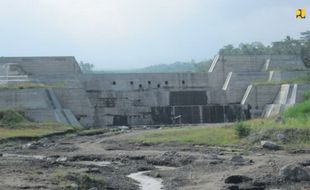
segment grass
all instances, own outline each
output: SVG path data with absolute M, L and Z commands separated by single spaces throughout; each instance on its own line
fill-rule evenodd
M 294 78 L 288 80 L 274 81 L 262 80 L 258 80 L 253 83 L 255 85 L 269 85 L 286 84 L 296 84 L 309 83 L 310 81 L 310 74 L 309 72 L 306 76 L 302 76 Z
M 218 145 L 251 145 L 254 143 L 260 142 L 260 140 L 273 140 L 292 148 L 310 146 L 310 91 L 305 94 L 306 100 L 287 109 L 283 114 L 281 118 L 263 118 L 250 120 L 235 124 L 234 127 L 223 126 L 221 127 L 194 127 L 172 128 L 167 128 L 160 130 L 156 130 L 148 131 L 133 137 L 131 140 L 136 142 L 155 143 L 167 143 L 171 142 L 182 143 L 195 144 Z M 278 134 L 283 134 L 286 138 L 280 141 L 278 138 Z
M 0 127 L 0 140 L 3 140 L 13 138 L 36 138 L 43 137 L 48 135 L 66 132 L 73 131 L 77 130 L 77 128 L 72 126 L 60 124 L 61 123 L 28 123 L 26 124 L 19 124 L 19 126 L 15 128 L 6 128 Z
M 3 110 L 0 110 L 0 140 L 10 139 L 15 138 L 37 138 L 53 134 L 62 133 L 72 131 L 74 131 L 78 129 L 78 127 L 52 122 L 32 122 L 28 120 L 28 119 L 24 117 L 24 112 L 20 110 L 13 109 L 9 109 L 5 110 L 1 109 Z
M 24 89 L 41 88 L 61 88 L 65 86 L 65 85 L 61 83 L 53 84 L 33 83 L 35 82 L 19 82 L 21 83 L 16 83 L 2 84 L 0 85 L 0 89 Z
M 152 131 L 148 131 L 140 135 L 133 137 L 133 141 L 149 143 L 166 143 L 173 142 L 189 144 L 195 144 L 218 145 L 228 145 L 241 143 L 234 131 L 233 127 L 204 127 L 198 126 L 200 127 L 193 127 L 171 128 L 167 128 L 160 130 Z

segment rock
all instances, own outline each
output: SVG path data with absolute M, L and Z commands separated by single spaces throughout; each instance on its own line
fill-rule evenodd
M 247 182 L 254 180 L 253 179 L 249 177 L 241 175 L 233 175 L 231 176 L 230 176 L 225 179 L 225 183 L 233 184 L 237 184 Z
M 129 127 L 127 126 L 119 126 L 118 129 L 123 130 L 121 131 L 128 130 L 129 130 Z
M 93 168 L 87 168 L 89 169 L 85 172 L 90 173 L 100 173 L 100 169 L 95 167 Z
M 310 158 L 309 160 L 305 160 L 299 163 L 301 165 L 305 167 L 310 166 Z
M 57 161 L 55 162 L 63 162 L 67 161 L 67 157 L 63 156 L 61 156 L 55 160 Z
M 299 165 L 295 164 L 289 164 L 291 165 L 287 165 L 281 168 L 279 173 L 280 177 L 286 180 L 289 180 L 297 182 L 304 181 L 310 181 L 310 172 L 305 168 Z
M 245 165 L 254 163 L 253 160 L 249 160 L 245 159 L 240 155 L 235 155 L 229 160 L 235 163 L 235 165 Z
M 40 145 L 40 143 L 34 142 L 32 143 L 28 143 L 22 146 L 22 149 L 38 149 Z
M 219 158 L 217 154 L 208 154 L 204 156 L 205 159 L 214 160 L 219 160 Z
M 77 185 L 79 184 L 73 183 L 69 185 L 68 184 L 67 188 L 74 189 L 78 189 L 79 186 Z
M 261 141 L 261 146 L 264 148 L 271 150 L 279 150 L 280 148 L 281 147 L 274 142 L 270 141 Z
M 278 135 L 277 133 L 277 139 L 281 141 L 285 140 L 285 135 L 283 133 L 279 133 Z
M 235 162 L 240 162 L 238 163 L 242 162 L 246 162 L 246 160 L 240 155 L 234 155 L 230 160 L 230 161 Z

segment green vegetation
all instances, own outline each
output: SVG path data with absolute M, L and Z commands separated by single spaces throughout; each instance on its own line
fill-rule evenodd
M 55 183 L 59 185 L 59 189 L 67 190 L 84 189 L 90 189 L 94 187 L 96 187 L 100 189 L 107 189 L 105 181 L 103 177 L 101 176 L 96 175 L 88 173 L 89 174 L 79 172 L 79 171 L 72 172 L 72 169 L 59 168 L 59 169 L 54 170 L 52 174 L 53 179 L 51 180 Z
M 250 133 L 250 129 L 249 126 L 248 126 L 243 123 L 238 123 L 235 125 L 235 129 L 236 133 L 237 134 L 239 138 L 247 137 Z
M 309 146 L 310 142 L 310 98 L 309 100 L 310 90 L 305 95 L 306 100 L 303 102 L 295 105 L 287 109 L 282 115 L 282 117 L 265 119 L 257 119 L 246 121 L 241 125 L 246 125 L 251 131 L 248 139 L 252 143 L 256 142 L 263 139 L 270 139 L 275 141 L 279 141 L 279 143 L 294 145 L 305 145 Z M 283 142 L 278 140 L 277 134 L 282 134 L 286 137 Z M 239 122 L 236 126 L 241 124 Z M 236 130 L 237 134 L 239 132 Z
M 294 78 L 288 80 L 274 81 L 262 80 L 258 80 L 253 83 L 255 85 L 268 85 L 285 84 L 296 84 L 309 83 L 310 81 L 310 73 L 307 73 L 307 75 L 302 76 Z M 310 98 L 310 93 L 309 96 Z
M 285 113 L 283 114 L 286 119 L 295 119 L 295 118 L 299 120 L 306 121 L 304 122 L 310 121 L 310 100 L 308 100 L 302 103 L 297 104 L 294 106 L 285 111 Z M 309 128 L 310 126 L 310 125 L 308 126 Z
M 244 43 L 240 43 L 238 47 L 234 47 L 231 43 L 225 46 L 219 50 L 219 55 L 300 55 L 303 59 L 304 63 L 308 66 L 310 66 L 310 31 L 306 31 L 301 33 L 300 39 L 293 39 L 292 37 L 288 36 L 284 39 L 280 41 L 272 42 L 271 45 L 267 45 L 267 46 L 260 42 Z M 82 62 L 79 64 L 81 68 L 82 72 L 87 73 L 160 73 L 193 72 L 207 72 L 212 62 L 212 59 L 207 59 L 197 62 L 195 60 L 187 61 L 179 61 L 169 64 L 159 64 L 139 69 L 118 70 L 110 71 L 97 71 L 93 69 L 94 65 L 87 63 Z M 299 70 L 302 68 L 297 68 L 295 69 Z
M 193 127 L 171 128 L 165 128 L 161 130 L 156 130 L 148 131 L 132 137 L 132 141 L 136 142 L 151 143 L 168 143 L 172 142 L 192 144 L 221 145 L 249 145 L 260 142 L 260 140 L 269 140 L 278 141 L 278 143 L 283 144 L 289 147 L 304 146 L 309 146 L 310 142 L 310 91 L 305 94 L 306 99 L 305 102 L 298 104 L 289 108 L 283 113 L 283 117 L 265 119 L 265 118 L 251 120 L 238 123 L 232 126 L 212 127 Z M 279 139 L 278 134 L 284 135 L 284 139 Z
M 17 124 L 22 122 L 26 122 L 28 121 L 24 118 L 23 113 L 21 110 L 16 110 L 11 109 L 7 110 L 0 110 L 0 124 L 6 126 L 11 126 L 15 124 Z
M 133 137 L 131 140 L 146 143 L 165 143 L 174 142 L 181 143 L 196 144 L 219 145 L 227 145 L 236 144 L 240 143 L 240 141 L 235 133 L 233 128 L 229 127 L 204 127 L 198 126 L 200 127 L 193 127 L 171 128 L 166 128 L 161 130 L 153 131 L 148 131 L 140 135 Z
M 207 72 L 212 62 L 212 59 L 208 59 L 210 60 L 206 60 L 197 62 L 193 60 L 186 62 L 177 62 L 170 64 L 164 64 L 152 65 L 144 68 L 138 69 L 124 70 L 104 71 L 91 71 L 89 72 L 96 73 L 177 73 L 196 72 Z
M 15 128 L 5 128 L 1 127 L 0 130 L 0 140 L 8 139 L 12 138 L 16 139 L 21 138 L 38 138 L 54 134 L 63 133 L 64 133 L 77 130 L 77 128 L 71 126 L 65 125 L 58 123 L 30 123 L 28 124 L 19 124 L 19 126 Z
M 40 88 L 60 88 L 64 87 L 64 84 L 45 84 L 41 83 L 25 82 L 21 82 L 19 83 L 14 83 L 4 84 L 0 84 L 0 89 L 23 89 Z
M 24 115 L 23 111 L 19 110 L 10 109 L 8 110 L 1 110 L 0 113 L 0 140 L 8 139 L 13 138 L 37 138 L 52 134 L 63 133 L 77 130 L 79 128 L 72 126 L 66 125 L 58 123 L 48 122 L 40 123 L 36 122 L 32 122 L 25 118 Z
M 266 46 L 262 43 L 260 42 L 244 43 L 240 43 L 238 47 L 234 47 L 234 46 L 230 44 L 223 47 L 219 52 L 222 55 L 282 55 L 280 54 L 287 55 L 303 55 L 308 52 L 307 51 L 310 47 L 310 31 L 306 31 L 301 33 L 301 38 L 299 39 L 294 39 L 289 36 L 287 36 L 284 40 L 273 42 L 272 42 L 270 46 Z

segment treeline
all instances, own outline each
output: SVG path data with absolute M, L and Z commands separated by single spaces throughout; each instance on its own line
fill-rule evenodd
M 238 47 L 234 47 L 234 46 L 230 44 L 225 46 L 219 50 L 219 55 L 282 55 L 300 55 L 307 66 L 310 66 L 310 31 L 306 31 L 301 33 L 301 37 L 299 39 L 295 39 L 289 36 L 282 40 L 273 42 L 269 45 L 265 45 L 260 42 L 244 43 L 240 43 Z M 186 62 L 177 62 L 170 64 L 164 64 L 154 65 L 139 69 L 129 70 L 102 71 L 93 71 L 93 64 L 85 63 L 81 62 L 80 65 L 83 72 L 86 73 L 92 72 L 93 73 L 118 73 L 122 72 L 131 73 L 148 73 L 187 72 L 207 72 L 213 59 L 207 59 L 202 61 L 197 62 L 193 60 Z
M 292 37 L 288 36 L 284 39 L 280 41 L 273 42 L 269 45 L 265 46 L 263 43 L 259 42 L 245 43 L 241 43 L 238 47 L 234 47 L 234 46 L 230 44 L 225 46 L 219 50 L 219 54 L 222 55 L 261 55 L 265 54 L 270 55 L 288 54 L 293 55 L 298 55 L 305 56 L 309 55 L 310 47 L 310 31 L 306 31 L 301 33 L 301 37 L 298 39 L 293 39 Z
M 162 72 L 166 73 L 185 72 L 205 72 L 208 70 L 209 66 L 212 62 L 212 59 L 208 59 L 210 60 L 206 60 L 197 62 L 194 60 L 192 60 L 188 62 L 177 62 L 170 64 L 162 64 L 149 66 L 141 69 L 135 70 L 133 70 L 133 72 L 144 73 L 162 73 Z

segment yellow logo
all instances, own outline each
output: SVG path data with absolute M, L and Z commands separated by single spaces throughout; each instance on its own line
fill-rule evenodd
M 306 17 L 306 12 L 305 8 L 301 9 L 297 9 L 296 12 L 296 19 L 305 19 Z

